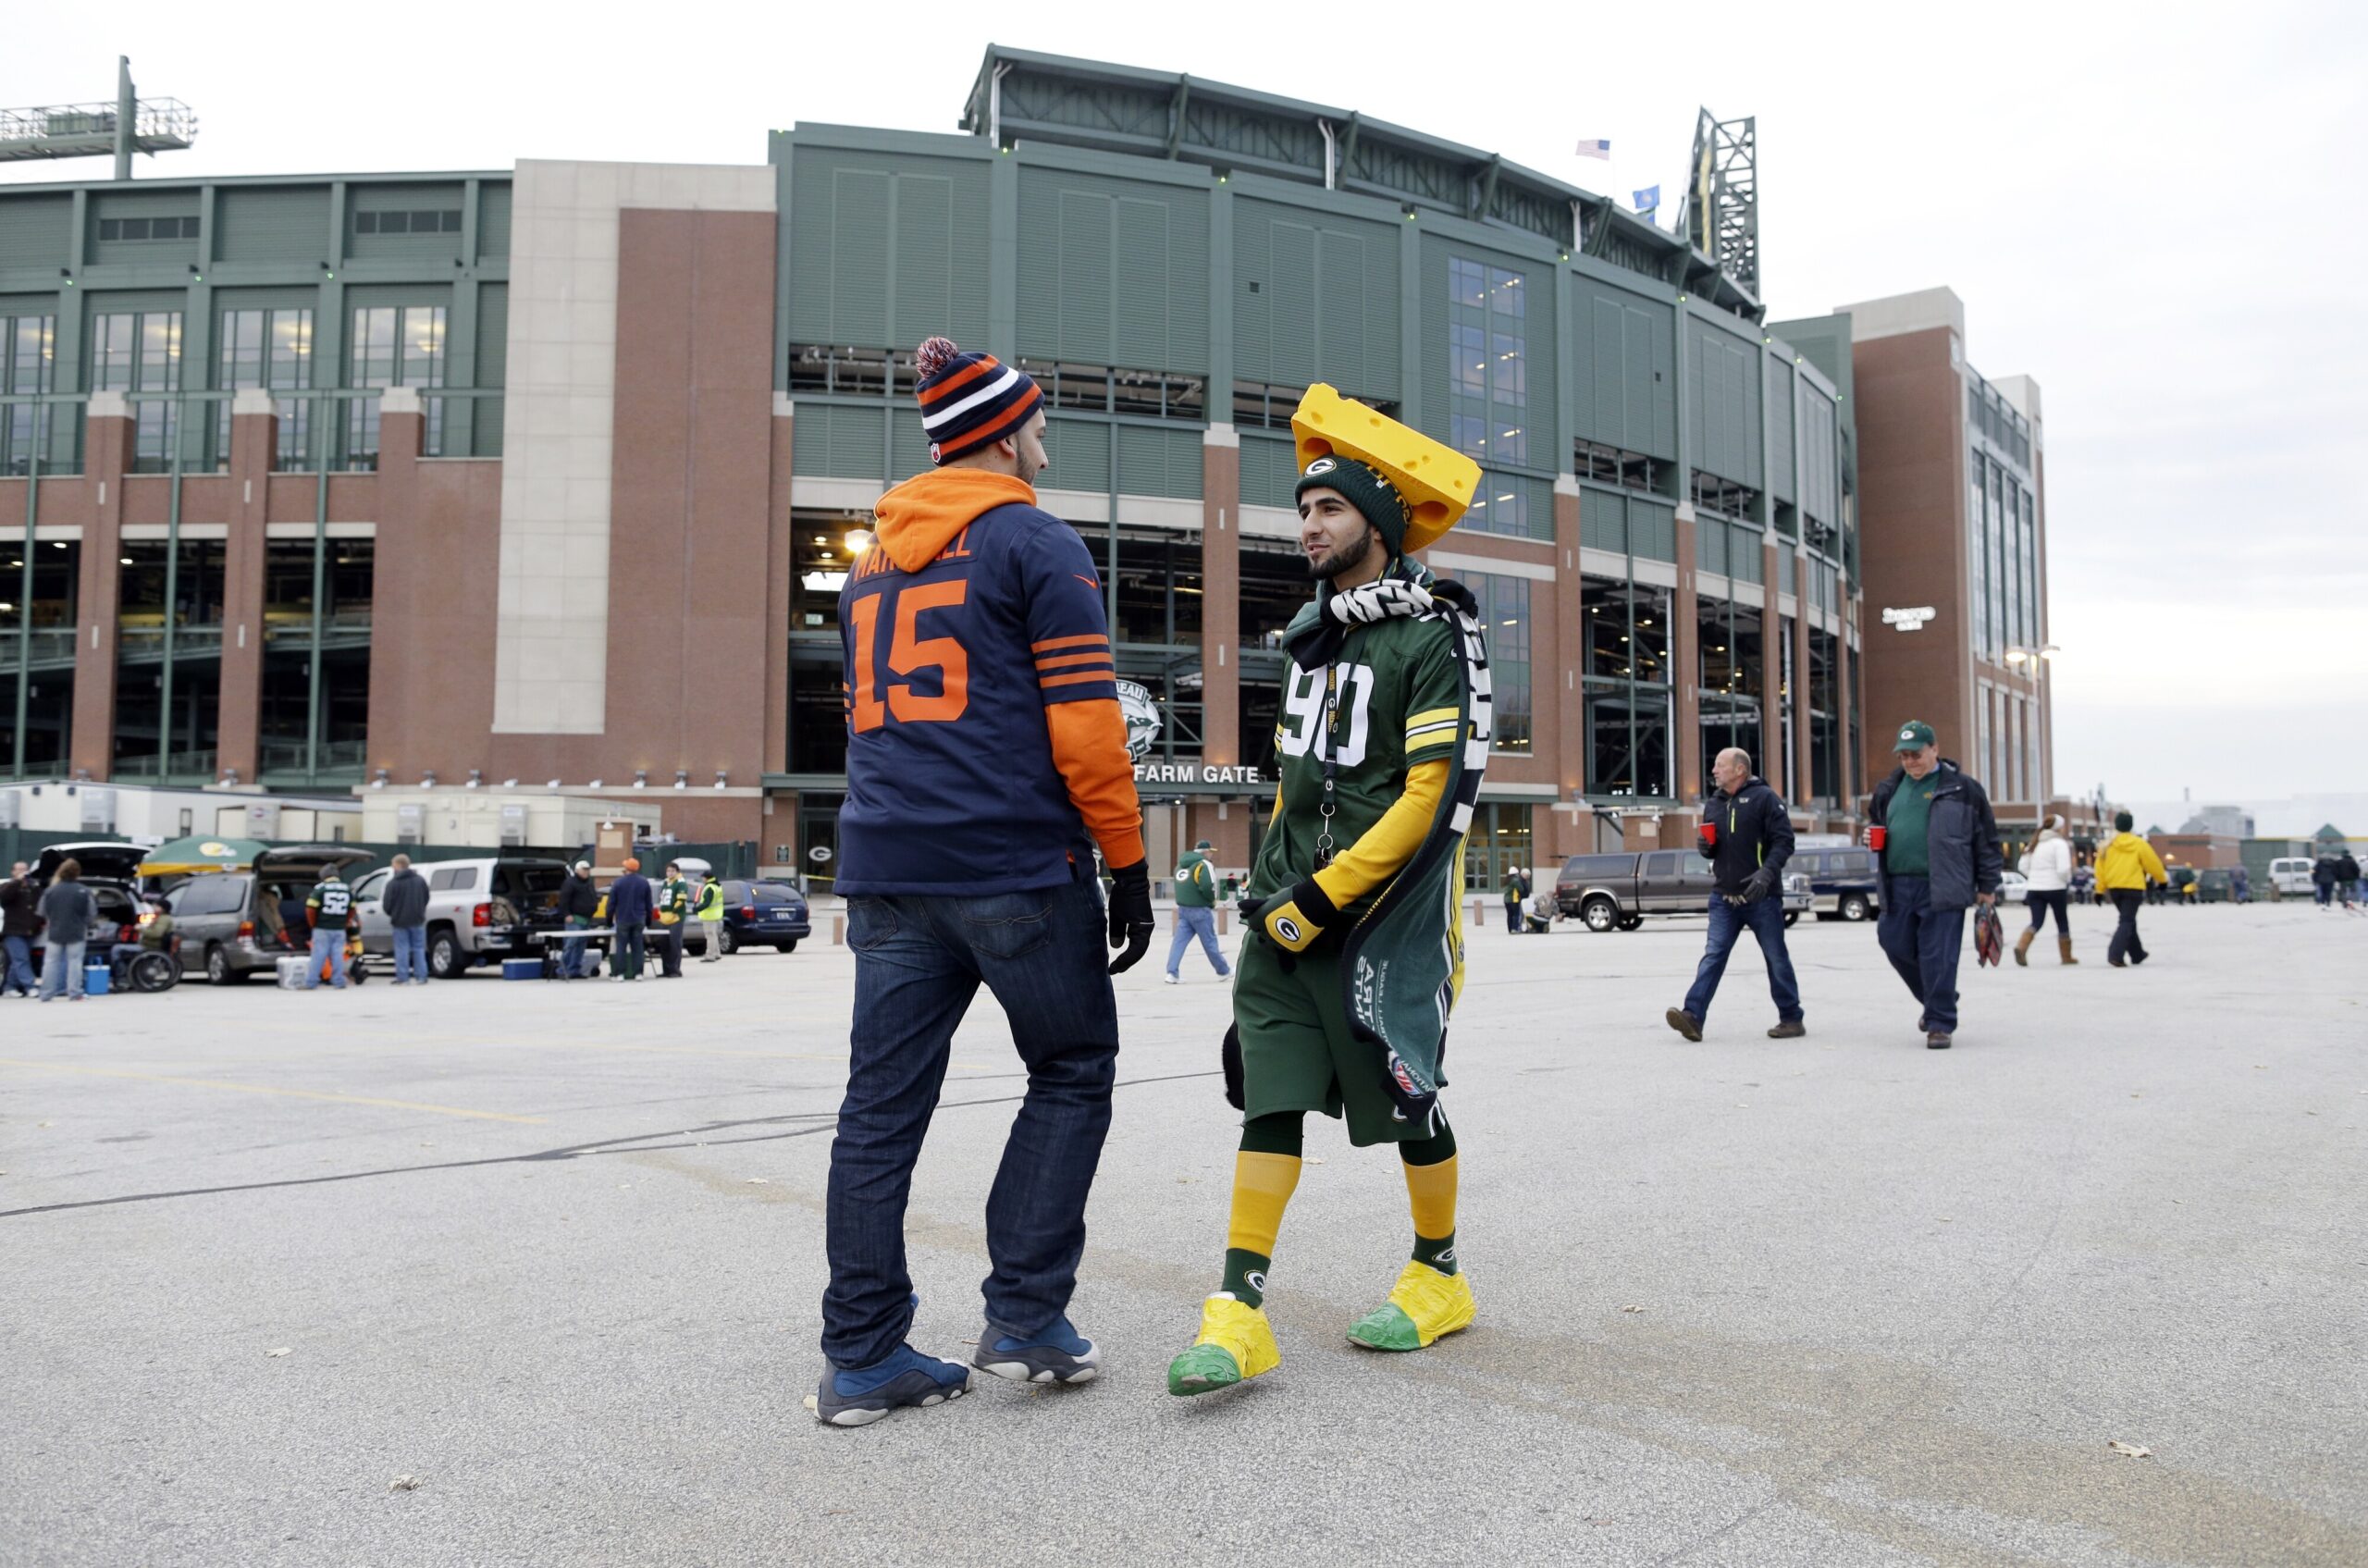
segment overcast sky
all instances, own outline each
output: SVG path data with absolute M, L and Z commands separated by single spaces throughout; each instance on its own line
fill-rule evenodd
M 1619 199 L 1656 182 L 1675 201 L 1697 106 L 1758 117 L 1763 277 L 1771 319 L 1824 313 L 1837 303 L 1946 283 L 1966 301 L 1970 362 L 1992 379 L 2027 373 L 2041 383 L 2047 426 L 2058 786 L 2138 798 L 2276 796 L 2354 786 L 2368 771 L 2368 565 L 2362 537 L 2368 350 L 2357 130 L 2368 104 L 2368 30 L 2343 6 L 1819 7 L 1811 6 L 1577 6 L 1498 3 L 1439 7 L 1031 6 L 1001 14 L 919 5 L 478 6 L 450 13 L 270 6 L 13 6 L 0 59 L 0 106 L 113 97 L 115 56 L 130 53 L 143 93 L 183 98 L 202 116 L 197 147 L 142 166 L 176 175 L 504 167 L 521 157 L 760 163 L 767 129 L 807 119 L 952 132 L 986 43 L 1106 59 L 1324 102 L 1486 150 Z M 0 167 L 0 182 L 104 176 L 101 160 Z M 1610 165 L 1572 155 L 1580 136 L 1612 139 Z

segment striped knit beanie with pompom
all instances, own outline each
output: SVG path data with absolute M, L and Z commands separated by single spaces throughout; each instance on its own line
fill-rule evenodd
M 966 352 L 946 337 L 931 337 L 917 349 L 918 395 L 932 463 L 940 464 L 999 439 L 1015 436 L 1043 403 L 1042 393 L 1030 377 L 986 353 Z

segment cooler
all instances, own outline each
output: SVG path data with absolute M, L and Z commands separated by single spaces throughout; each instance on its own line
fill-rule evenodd
M 111 976 L 111 969 L 105 964 L 85 966 L 83 980 L 83 991 L 87 996 L 100 996 L 109 994 Z
M 303 987 L 306 970 L 312 962 L 308 956 L 285 955 L 278 957 L 276 961 L 277 984 L 283 989 L 300 989 Z
M 537 957 L 512 957 L 502 960 L 501 978 L 506 981 L 538 980 L 544 976 L 544 961 Z

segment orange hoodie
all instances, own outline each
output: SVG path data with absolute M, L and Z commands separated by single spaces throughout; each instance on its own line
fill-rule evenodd
M 1115 698 L 1049 704 L 1044 710 L 1053 756 L 1071 800 L 1113 870 L 1133 866 L 1147 858 L 1124 717 Z M 875 535 L 879 547 L 901 572 L 915 573 L 931 563 L 976 519 L 996 507 L 1015 502 L 1037 506 L 1034 488 L 1013 475 L 960 465 L 926 470 L 886 492 L 875 507 Z

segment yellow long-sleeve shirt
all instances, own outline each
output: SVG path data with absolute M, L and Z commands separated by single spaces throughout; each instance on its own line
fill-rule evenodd
M 2131 833 L 2119 833 L 2099 853 L 2095 866 L 2097 886 L 2102 890 L 2143 890 L 2149 882 L 2168 883 L 2168 874 L 2162 860 L 2146 839 Z

